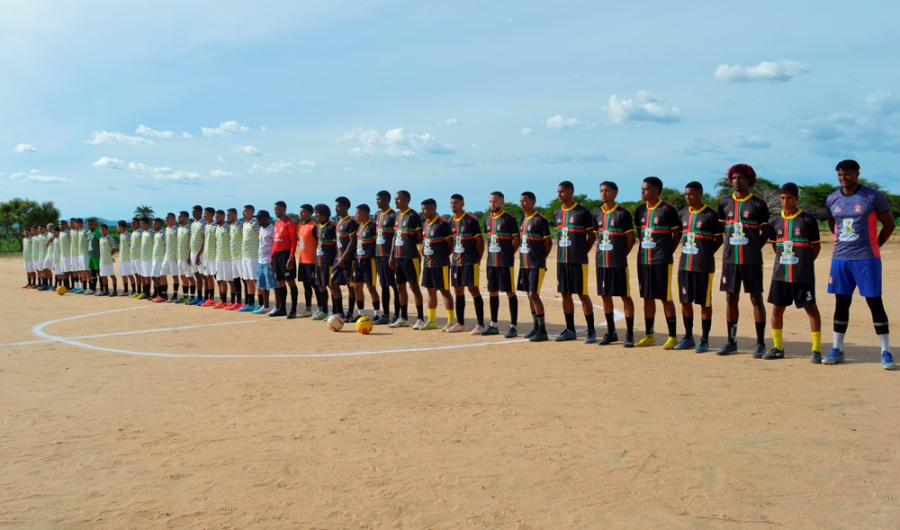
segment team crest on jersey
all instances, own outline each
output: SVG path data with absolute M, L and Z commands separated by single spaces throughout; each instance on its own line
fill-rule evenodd
M 732 218 L 734 216 L 734 212 L 729 211 L 727 214 L 728 219 L 729 218 Z
M 745 211 L 744 213 L 743 211 L 743 216 L 746 220 L 747 219 L 750 217 L 750 213 L 749 211 Z
M 653 220 L 654 225 L 659 223 L 659 219 L 658 216 L 655 216 Z
M 696 224 L 697 228 L 702 228 L 703 224 L 702 225 L 702 221 L 698 221 Z
M 795 228 L 794 231 L 794 235 L 796 236 L 800 236 L 801 234 L 801 232 L 799 228 Z
M 831 276 L 829 276 L 828 282 L 829 284 L 833 284 L 834 283 L 833 281 L 833 277 Z
M 610 220 L 610 226 L 615 226 L 615 222 L 614 220 Z
M 686 287 L 682 287 L 682 294 L 686 295 L 687 293 L 687 291 Z
M 841 210 L 840 206 L 835 206 L 834 208 L 834 212 L 840 212 Z
M 856 204 L 854 208 L 855 213 L 860 213 L 861 211 L 861 206 L 860 204 Z

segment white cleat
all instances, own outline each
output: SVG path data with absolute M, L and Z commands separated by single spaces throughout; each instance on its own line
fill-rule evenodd
M 465 327 L 461 324 L 457 322 L 447 328 L 446 331 L 448 333 L 456 333 L 463 332 Z
M 401 318 L 397 318 L 393 323 L 389 324 L 388 328 L 396 328 L 409 327 L 409 324 L 407 320 Z
M 476 325 L 476 327 L 469 334 L 475 336 L 482 335 L 485 330 L 484 326 L 480 325 Z
M 418 319 L 411 329 L 415 330 L 419 330 L 425 325 L 425 321 Z

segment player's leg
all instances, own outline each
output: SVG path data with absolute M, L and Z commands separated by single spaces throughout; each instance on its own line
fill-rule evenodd
M 581 304 L 587 327 L 585 341 L 586 344 L 592 344 L 597 343 L 594 319 L 594 310 L 593 303 L 589 295 L 588 284 L 588 264 L 580 265 L 572 265 L 575 277 L 577 276 L 575 288 Z
M 423 296 L 420 288 L 418 279 L 421 277 L 420 264 L 420 260 L 416 258 L 417 259 L 408 260 L 407 263 L 411 268 L 409 282 L 409 288 L 412 293 L 417 312 L 417 321 L 413 328 L 415 329 L 416 325 L 424 324 L 424 305 Z
M 726 292 L 726 309 L 727 339 L 725 344 L 717 350 L 716 355 L 727 355 L 737 351 L 737 334 L 739 314 L 740 289 L 742 281 L 741 271 L 738 265 L 731 263 L 723 263 L 722 268 L 720 290 Z
M 398 259 L 394 261 L 394 269 L 395 281 L 397 288 L 397 298 L 399 301 L 399 317 L 392 323 L 388 325 L 392 328 L 409 327 L 408 320 L 408 302 L 409 296 L 407 288 L 408 281 L 406 268 L 404 267 L 405 259 Z
M 342 269 L 335 266 L 332 270 L 331 292 L 332 294 L 331 298 L 333 309 L 333 313 L 344 316 L 343 297 L 341 285 L 342 285 Z
M 557 263 L 557 277 L 558 283 L 557 290 L 562 299 L 562 307 L 564 314 L 566 328 L 554 338 L 558 342 L 571 340 L 575 340 L 577 336 L 574 320 L 574 309 L 573 294 L 579 291 L 576 282 L 576 278 L 573 277 L 574 271 L 573 267 L 567 263 Z
M 427 292 L 427 305 L 428 303 L 427 319 L 422 326 L 412 329 L 427 330 L 437 329 L 436 322 L 436 310 L 438 302 L 437 290 L 430 278 L 432 275 L 433 269 L 425 268 L 422 286 Z
M 850 261 L 850 268 L 858 286 L 860 295 L 865 298 L 870 311 L 874 328 L 882 351 L 881 358 L 883 369 L 892 370 L 896 367 L 890 348 L 889 335 L 889 319 L 884 307 L 882 296 L 882 263 L 880 258 Z
M 528 291 L 529 302 L 535 317 L 535 324 L 536 332 L 532 337 L 528 337 L 529 341 L 534 342 L 543 342 L 548 340 L 545 318 L 545 308 L 540 295 L 545 269 L 526 269 L 531 277 L 528 281 L 527 293 Z
M 761 357 L 768 360 L 775 359 L 779 359 L 784 357 L 783 331 L 783 315 L 787 306 L 773 304 L 772 309 L 771 322 L 773 342 L 773 348 Z
M 651 295 L 652 292 L 653 270 L 651 266 L 643 264 L 638 264 L 639 294 L 643 302 L 643 306 L 645 322 L 645 335 L 635 345 L 639 347 L 647 346 L 655 344 L 655 326 L 656 302 Z

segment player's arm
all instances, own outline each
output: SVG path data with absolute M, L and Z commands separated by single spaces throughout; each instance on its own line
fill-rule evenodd
M 833 218 L 829 217 L 827 220 L 828 226 L 831 233 L 834 234 L 835 232 L 835 221 Z
M 891 211 L 888 210 L 878 215 L 878 219 L 883 225 L 878 237 L 878 243 L 879 247 L 883 246 L 888 240 L 897 226 Z M 833 221 L 831 221 L 831 222 L 833 226 Z
M 714 240 L 715 244 L 714 249 L 714 253 L 718 251 L 721 247 L 723 244 L 724 240 L 723 233 L 719 233 L 714 235 Z
M 354 256 L 356 251 L 357 245 L 357 238 L 355 237 L 358 231 L 353 231 L 350 235 L 350 242 L 347 249 L 343 252 L 341 258 L 338 265 L 342 268 L 348 256 Z
M 768 207 L 766 207 L 760 219 L 760 227 L 761 249 L 770 238 L 769 229 L 768 231 L 770 217 Z M 766 226 L 766 229 L 762 228 Z
M 766 233 L 768 236 L 769 241 L 771 241 L 771 245 L 774 251 L 777 253 L 777 235 L 772 233 L 775 231 L 773 224 L 769 224 Z M 761 231 L 761 237 L 763 234 L 761 229 Z M 764 241 L 763 244 L 764 247 Z
M 484 241 L 483 234 L 479 231 L 474 236 L 476 243 L 476 251 L 479 264 L 483 258 L 484 250 Z
M 521 238 L 519 233 L 516 233 L 512 235 L 513 246 L 512 250 L 514 256 L 516 252 L 517 253 L 521 244 Z
M 447 245 L 448 249 L 448 255 L 452 256 L 454 249 L 454 238 L 452 234 L 450 234 L 446 236 L 445 241 Z
M 596 239 L 596 234 L 594 231 L 592 226 L 587 226 L 585 229 L 587 235 L 586 252 L 590 252 Z

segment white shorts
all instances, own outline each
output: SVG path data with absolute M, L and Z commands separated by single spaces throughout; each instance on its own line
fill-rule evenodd
M 73 272 L 72 265 L 72 260 L 71 255 L 67 257 L 62 257 L 60 264 L 60 271 L 63 273 Z
M 106 277 L 115 276 L 115 268 L 113 263 L 108 265 L 100 265 L 99 274 L 102 277 Z
M 57 263 L 53 263 L 53 267 L 52 268 L 54 272 L 54 275 L 59 276 L 63 275 L 65 272 L 63 269 L 61 262 Z
M 165 275 L 163 270 L 164 266 L 164 262 L 152 261 L 151 264 L 151 268 L 149 276 L 153 278 L 158 278 Z
M 257 281 L 257 272 L 258 258 L 242 258 L 242 270 L 241 277 L 246 280 Z
M 127 262 L 119 262 L 119 275 L 124 277 L 125 276 L 129 276 L 133 274 L 132 269 L 133 271 L 133 264 L 132 260 Z
M 141 260 L 141 276 L 149 278 L 152 277 L 153 267 L 153 260 Z
M 29 260 L 30 261 L 24 261 L 24 266 L 26 274 L 27 273 L 31 273 L 35 271 L 33 262 Z
M 89 266 L 90 258 L 88 253 L 83 255 L 74 257 L 75 261 L 75 271 L 89 271 Z
M 165 258 L 162 264 L 161 276 L 179 276 L 178 263 L 176 259 L 171 259 Z
M 191 274 L 202 273 L 203 269 L 203 263 L 205 260 L 205 256 L 201 255 L 200 256 L 195 252 L 191 252 Z
M 217 260 L 208 259 L 204 258 L 203 260 L 201 273 L 206 276 L 215 276 L 217 269 Z
M 217 267 L 216 272 L 216 277 L 218 281 L 233 281 L 233 274 L 232 265 L 231 261 L 222 261 L 216 260 Z
M 179 275 L 184 276 L 188 278 L 192 278 L 194 273 L 192 265 L 188 265 L 188 259 L 179 259 L 178 262 L 178 267 Z
M 243 259 L 240 258 L 231 260 L 232 268 L 232 275 L 233 279 L 243 279 L 243 270 L 242 272 L 243 266 L 242 260 Z
M 43 268 L 43 261 L 38 259 L 34 259 L 36 260 L 31 260 L 33 271 L 37 272 L 42 270 Z

